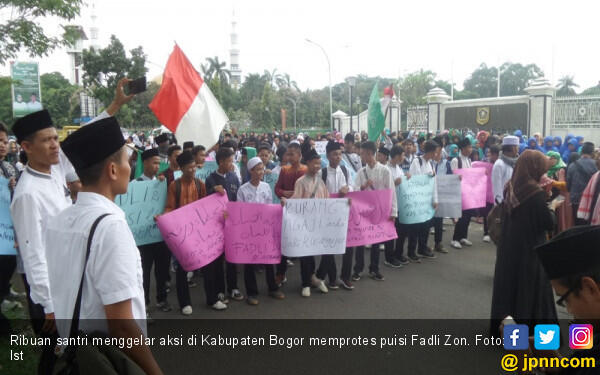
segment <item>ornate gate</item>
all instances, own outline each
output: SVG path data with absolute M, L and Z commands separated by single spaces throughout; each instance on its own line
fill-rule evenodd
M 428 106 L 415 106 L 407 108 L 407 131 L 414 130 L 415 132 L 428 131 Z
M 552 128 L 557 130 L 582 129 L 600 129 L 600 96 L 571 96 L 569 97 L 556 97 L 553 101 L 553 121 Z

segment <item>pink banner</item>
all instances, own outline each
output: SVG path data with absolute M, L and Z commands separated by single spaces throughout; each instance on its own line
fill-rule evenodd
M 492 173 L 493 164 L 486 162 L 477 161 L 472 163 L 472 167 L 475 168 L 483 168 L 486 170 L 487 182 L 486 203 L 494 203 L 494 199 L 491 179 Z
M 249 264 L 279 264 L 281 257 L 282 206 L 277 204 L 263 204 L 236 202 L 228 202 L 227 207 L 227 218 L 225 222 L 225 229 L 227 234 L 225 238 L 225 257 L 230 263 Z
M 158 217 L 157 224 L 164 240 L 184 270 L 189 271 L 196 270 L 212 262 L 224 252 L 224 214 L 228 201 L 227 195 L 221 195 L 217 193 L 191 203 L 169 213 Z
M 390 220 L 394 190 L 386 190 L 351 192 L 345 196 L 352 199 L 350 210 L 347 239 L 347 247 L 359 246 L 380 243 L 397 238 L 397 235 L 394 221 Z M 330 198 L 338 198 L 339 194 L 331 194 Z
M 454 173 L 462 176 L 461 182 L 462 204 L 462 209 L 464 210 L 485 207 L 486 203 L 487 181 L 486 171 L 482 168 L 468 168 L 464 169 L 458 169 L 454 171 Z

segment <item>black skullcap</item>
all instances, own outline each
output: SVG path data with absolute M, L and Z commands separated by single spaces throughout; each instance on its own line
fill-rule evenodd
M 150 158 L 157 156 L 159 156 L 159 152 L 158 149 L 154 148 L 150 149 L 148 149 L 142 152 L 141 159 L 142 157 L 142 161 L 144 161 Z
M 380 147 L 378 151 L 379 153 L 384 154 L 387 158 L 388 156 L 389 158 L 390 152 L 387 148 L 383 147 Z
M 329 141 L 326 146 L 326 153 L 328 154 L 331 152 L 335 151 L 340 150 L 342 146 L 340 143 L 333 141 Z
M 184 151 L 176 158 L 177 162 L 180 167 L 184 167 L 186 165 L 195 161 L 193 154 L 189 151 Z
M 13 126 L 12 130 L 16 137 L 19 144 L 28 136 L 40 130 L 46 129 L 54 126 L 52 120 L 48 111 L 44 109 L 43 110 L 31 113 L 19 119 L 17 119 Z
M 307 162 L 308 162 L 315 159 L 320 159 L 320 155 L 313 149 L 309 149 L 304 155 L 304 161 Z
M 194 146 L 194 142 L 190 141 L 187 141 L 183 143 L 183 149 L 189 148 L 193 148 Z
M 119 150 L 125 144 L 125 140 L 122 133 L 118 121 L 113 117 L 108 117 L 84 126 L 79 129 L 67 137 L 61 144 L 61 148 L 72 164 L 76 171 L 87 168 L 102 161 Z
M 467 138 L 464 138 L 458 142 L 457 145 L 460 149 L 464 148 L 470 145 L 471 145 L 471 141 Z
M 155 137 L 155 143 L 158 144 L 162 143 L 169 140 L 168 137 L 169 136 L 165 133 L 163 133 Z
M 535 248 L 539 258 L 550 280 L 573 275 L 584 273 L 600 267 L 600 253 L 598 250 L 598 244 L 600 244 L 600 226 L 576 226 L 561 233 L 553 238 L 548 242 Z

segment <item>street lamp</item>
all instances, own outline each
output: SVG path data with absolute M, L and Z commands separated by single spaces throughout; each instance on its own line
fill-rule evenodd
M 319 44 L 307 38 L 305 40 L 309 43 L 313 44 L 320 48 L 324 54 L 326 58 L 328 64 L 329 86 L 330 111 L 330 128 L 332 132 L 333 130 L 332 103 L 332 94 L 331 73 L 331 66 L 330 61 L 328 55 L 323 47 Z
M 285 98 L 288 100 L 292 102 L 293 103 L 294 113 L 294 129 L 295 133 L 297 132 L 296 121 L 296 101 L 294 99 L 290 98 Z
M 356 78 L 354 77 L 348 77 L 346 80 L 349 86 L 349 105 L 350 125 L 350 130 L 351 134 L 353 132 L 352 119 L 352 102 L 353 104 L 352 95 L 352 91 L 356 84 Z

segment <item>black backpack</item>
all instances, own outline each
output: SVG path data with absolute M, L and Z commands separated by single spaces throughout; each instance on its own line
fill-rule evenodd
M 341 168 L 347 184 L 349 184 L 348 176 L 348 172 L 346 167 L 344 165 L 340 165 Z M 327 171 L 328 167 L 326 167 L 322 169 L 322 178 L 324 183 L 328 182 L 327 181 L 327 176 L 328 172 Z

